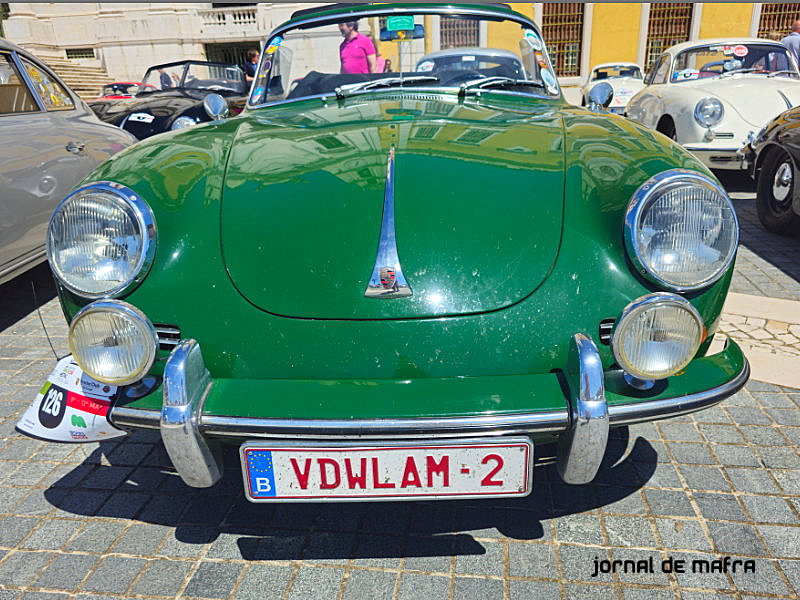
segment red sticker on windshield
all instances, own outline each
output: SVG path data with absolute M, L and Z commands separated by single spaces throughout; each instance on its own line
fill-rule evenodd
M 736 45 L 733 50 L 733 54 L 738 57 L 743 57 L 747 55 L 749 51 L 747 47 L 743 45 Z

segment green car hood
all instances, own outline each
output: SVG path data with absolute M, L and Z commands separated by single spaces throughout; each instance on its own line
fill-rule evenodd
M 383 95 L 349 99 L 342 103 L 323 104 L 318 100 L 254 112 L 240 124 L 228 163 L 221 212 L 222 243 L 225 266 L 235 287 L 253 305 L 279 316 L 318 319 L 408 319 L 497 311 L 523 300 L 541 285 L 554 265 L 562 234 L 564 179 L 563 123 L 553 104 L 545 103 L 539 113 L 442 101 L 442 97 L 394 100 Z M 377 298 L 364 296 L 376 263 L 387 185 L 387 169 L 392 148 L 394 156 L 393 186 L 396 246 L 402 271 L 413 293 L 410 297 Z

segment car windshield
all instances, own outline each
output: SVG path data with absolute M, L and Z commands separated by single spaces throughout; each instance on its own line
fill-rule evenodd
M 638 79 L 642 79 L 642 74 L 640 68 L 636 65 L 626 65 L 610 65 L 596 68 L 593 72 L 592 77 L 592 81 L 614 78 L 619 78 L 628 77 Z
M 746 73 L 760 75 L 799 78 L 800 76 L 790 61 L 787 49 L 779 44 L 757 43 L 743 43 L 739 44 L 718 44 L 694 47 L 679 53 L 675 59 L 671 79 L 672 83 L 678 83 L 706 78 L 723 77 Z
M 139 88 L 138 95 L 175 88 L 208 90 L 223 93 L 231 93 L 246 94 L 247 86 L 244 73 L 238 66 L 220 63 L 207 63 L 185 62 L 150 67 L 145 75 Z
M 311 22 L 295 21 L 298 26 L 281 28 L 267 40 L 249 102 L 253 106 L 335 94 L 339 98 L 369 91 L 402 88 L 445 88 L 466 94 L 489 90 L 507 93 L 558 97 L 560 91 L 541 36 L 533 25 L 520 18 L 507 18 L 501 13 L 476 8 L 466 9 L 463 15 L 453 14 L 453 9 L 415 9 L 406 13 L 394 9 L 389 15 L 376 8 Z

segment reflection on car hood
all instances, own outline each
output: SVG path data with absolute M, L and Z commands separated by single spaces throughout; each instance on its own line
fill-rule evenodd
M 743 120 L 755 128 L 759 128 L 772 119 L 792 106 L 800 105 L 800 80 L 783 77 L 768 77 L 764 75 L 752 75 L 745 74 L 728 77 L 708 79 L 687 84 L 679 84 L 680 86 L 689 85 L 696 89 L 717 97 L 735 110 Z
M 187 89 L 174 89 L 149 93 L 126 100 L 114 101 L 96 101 L 88 103 L 98 116 L 105 121 L 118 125 L 125 117 L 135 112 L 146 112 L 157 117 L 166 117 L 178 114 L 200 103 L 212 91 Z
M 319 100 L 253 112 L 240 126 L 228 163 L 222 210 L 222 234 L 224 261 L 234 284 L 250 302 L 269 312 L 285 316 L 322 319 L 397 319 L 477 313 L 504 308 L 526 298 L 545 280 L 555 261 L 561 236 L 564 186 L 562 125 L 559 113 L 523 114 L 448 101 L 439 96 L 410 100 L 388 100 L 389 95 L 353 98 L 342 105 L 320 106 Z M 395 232 L 400 264 L 414 296 L 381 300 L 364 296 L 376 263 L 387 184 L 387 164 L 393 147 L 395 160 L 394 184 Z

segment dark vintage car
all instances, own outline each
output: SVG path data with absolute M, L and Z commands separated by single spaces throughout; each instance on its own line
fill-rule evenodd
M 231 64 L 196 61 L 183 61 L 150 67 L 143 78 L 133 99 L 126 99 L 115 102 L 104 100 L 94 100 L 88 104 L 102 120 L 129 131 L 140 140 L 162 132 L 184 128 L 214 120 L 205 101 L 210 95 L 217 95 L 223 98 L 231 114 L 238 114 L 244 107 L 248 86 L 242 68 Z
M 43 63 L 26 51 L 0 38 L 0 138 L 3 142 L 0 148 L 0 284 L 45 260 L 45 235 L 50 216 L 65 194 L 85 175 L 103 161 L 136 141 L 132 136 L 98 120 L 80 98 L 71 90 Z
M 684 414 L 714 405 L 744 386 L 750 368 L 733 340 L 709 353 L 731 278 L 738 237 L 737 220 L 729 197 L 703 163 L 666 137 L 606 111 L 611 86 L 600 82 L 590 93 L 590 108 L 568 105 L 560 90 L 539 29 L 530 19 L 503 6 L 398 3 L 319 8 L 301 12 L 275 30 L 266 41 L 246 111 L 236 118 L 168 134 L 136 145 L 92 173 L 59 205 L 48 230 L 49 257 L 67 320 L 72 355 L 59 364 L 17 427 L 39 437 L 69 441 L 104 439 L 138 427 L 158 430 L 179 476 L 190 486 L 208 487 L 221 480 L 220 443 L 238 445 L 246 498 L 255 501 L 446 499 L 527 496 L 534 488 L 534 444 L 559 441 L 559 470 L 566 483 L 592 482 L 605 455 L 610 428 Z M 437 48 L 439 17 L 456 17 L 519 56 L 525 77 L 449 67 L 418 73 L 416 61 Z M 351 24 L 355 20 L 398 71 L 372 74 L 366 55 L 349 54 L 347 41 L 369 49 Z M 83 409 L 85 427 L 71 426 Z
M 756 206 L 759 219 L 765 228 L 771 232 L 783 235 L 794 235 L 800 232 L 800 196 L 795 184 L 800 162 L 800 107 L 796 107 L 781 114 L 763 128 L 745 150 L 752 177 L 756 180 L 757 193 Z

